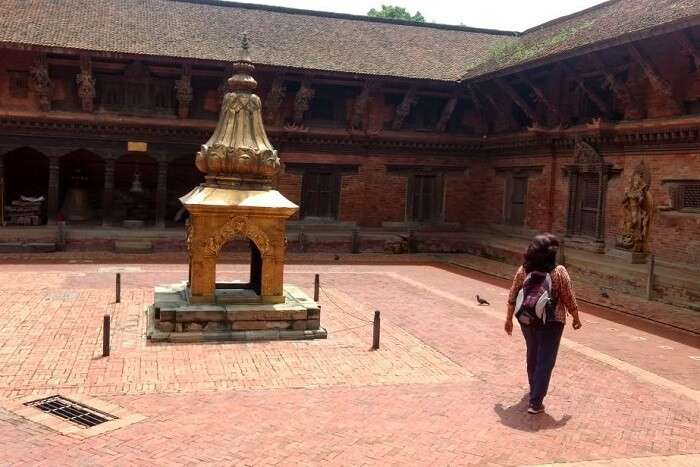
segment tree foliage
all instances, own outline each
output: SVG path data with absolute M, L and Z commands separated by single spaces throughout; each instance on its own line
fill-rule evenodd
M 381 5 L 381 9 L 378 10 L 373 7 L 367 14 L 368 16 L 397 19 L 419 22 L 425 22 L 425 19 L 422 14 L 418 11 L 413 15 L 403 7 L 391 5 Z

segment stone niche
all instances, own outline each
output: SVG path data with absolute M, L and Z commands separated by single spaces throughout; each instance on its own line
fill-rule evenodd
M 284 283 L 285 228 L 287 219 L 299 208 L 272 187 L 272 178 L 281 167 L 277 152 L 270 144 L 263 125 L 260 98 L 252 91 L 258 86 L 251 74 L 254 68 L 248 54 L 247 41 L 244 37 L 241 59 L 233 64 L 234 75 L 228 81 L 231 91 L 224 96 L 218 124 L 209 140 L 202 146 L 195 159 L 195 166 L 205 174 L 205 182 L 180 199 L 190 216 L 186 224 L 186 240 L 189 259 L 189 272 L 187 281 L 155 287 L 154 305 L 148 311 L 148 337 L 153 341 L 188 342 L 214 340 L 257 340 L 326 338 L 326 332 L 320 325 L 320 306 L 298 288 Z M 216 264 L 223 247 L 228 242 L 239 238 L 248 239 L 251 254 L 250 279 L 247 283 L 216 282 Z

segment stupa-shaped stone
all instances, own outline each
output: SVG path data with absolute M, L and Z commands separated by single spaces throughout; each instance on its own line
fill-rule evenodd
M 272 187 L 272 178 L 280 168 L 279 156 L 267 138 L 262 119 L 260 99 L 254 92 L 258 84 L 252 76 L 254 67 L 250 59 L 248 41 L 244 35 L 240 59 L 233 63 L 233 75 L 228 81 L 230 91 L 224 97 L 217 127 L 212 135 L 196 155 L 195 166 L 205 174 L 205 182 L 180 199 L 190 215 L 186 225 L 187 250 L 189 255 L 189 277 L 186 283 L 157 287 L 149 334 L 152 339 L 188 341 L 217 338 L 241 339 L 308 338 L 326 337 L 326 332 L 320 326 L 320 310 L 318 305 L 297 288 L 283 285 L 286 221 L 299 208 Z M 216 263 L 223 246 L 234 238 L 248 238 L 251 251 L 250 281 L 246 283 L 216 283 Z

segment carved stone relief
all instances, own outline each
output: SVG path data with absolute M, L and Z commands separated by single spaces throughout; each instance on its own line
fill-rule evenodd
M 633 173 L 622 204 L 624 209 L 623 232 L 619 244 L 620 247 L 640 253 L 645 252 L 649 238 L 649 231 L 654 207 L 652 197 L 649 191 L 651 180 L 651 174 L 648 167 L 642 160 Z
M 271 242 L 265 232 L 257 226 L 249 222 L 248 218 L 241 216 L 236 216 L 230 218 L 217 232 L 202 242 L 202 246 L 205 257 L 216 257 L 225 243 L 229 241 L 237 235 L 248 238 L 254 242 L 263 257 L 270 255 L 273 251 L 273 247 Z

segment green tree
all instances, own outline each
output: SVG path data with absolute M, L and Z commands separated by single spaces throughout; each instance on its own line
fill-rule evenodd
M 412 16 L 404 7 L 389 5 L 382 5 L 380 10 L 373 8 L 366 14 L 369 16 L 387 18 L 398 19 L 419 22 L 425 22 L 425 19 L 422 14 L 418 11 Z

